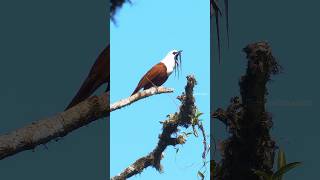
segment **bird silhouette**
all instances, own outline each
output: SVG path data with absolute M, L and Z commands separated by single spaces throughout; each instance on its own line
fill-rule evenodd
M 82 84 L 80 88 L 72 100 L 66 108 L 65 110 L 66 110 L 72 107 L 86 99 L 90 96 L 102 85 L 106 83 L 107 83 L 107 87 L 106 92 L 111 90 L 110 89 L 110 45 L 108 45 L 101 53 L 96 60 L 91 69 L 88 75 Z

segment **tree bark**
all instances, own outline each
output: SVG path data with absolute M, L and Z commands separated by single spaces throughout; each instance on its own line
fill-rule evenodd
M 109 116 L 110 112 L 121 108 L 141 99 L 157 94 L 173 92 L 173 90 L 169 88 L 160 87 L 156 88 L 154 87 L 138 93 L 130 97 L 115 103 L 110 106 L 112 107 L 110 110 L 109 95 L 109 91 L 104 93 L 100 96 L 94 96 L 90 97 L 82 102 L 67 110 L 52 117 L 36 121 L 26 126 L 8 133 L 0 136 L 0 160 L 12 155 L 16 154 L 22 151 L 33 149 L 37 146 L 41 144 L 45 144 L 50 141 L 65 136 L 69 133 L 98 119 Z
M 220 108 L 213 114 L 213 118 L 217 118 L 227 125 L 231 136 L 221 144 L 223 158 L 216 168 L 215 176 L 217 180 L 259 180 L 258 176 L 254 174 L 253 170 L 260 170 L 271 174 L 273 168 L 275 149 L 275 143 L 271 138 L 270 133 L 270 129 L 272 126 L 272 119 L 268 112 L 267 113 L 265 107 L 267 92 L 266 84 L 270 79 L 270 75 L 279 73 L 281 68 L 273 56 L 269 45 L 265 42 L 256 42 L 258 43 L 253 43 L 244 48 L 244 51 L 247 55 L 248 61 L 246 73 L 241 79 L 239 84 L 240 86 L 241 99 L 237 97 L 231 99 L 231 103 L 226 110 Z

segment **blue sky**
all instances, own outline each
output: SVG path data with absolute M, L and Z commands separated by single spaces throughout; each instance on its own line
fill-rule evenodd
M 117 24 L 111 23 L 110 28 L 111 52 L 111 103 L 129 96 L 132 92 L 140 79 L 153 65 L 157 63 L 172 49 L 182 49 L 182 73 L 179 77 L 172 74 L 164 85 L 175 89 L 174 94 L 164 94 L 155 96 L 142 100 L 124 108 L 111 113 L 111 151 L 110 170 L 111 176 L 115 175 L 139 158 L 151 152 L 156 145 L 162 125 L 158 122 L 165 119 L 167 114 L 176 112 L 180 103 L 175 97 L 183 93 L 187 75 L 194 74 L 198 82 L 195 91 L 196 103 L 200 111 L 204 113 L 203 118 L 206 131 L 209 136 L 210 90 L 210 42 L 209 1 L 186 1 L 180 0 L 172 1 L 168 0 L 156 1 L 139 0 L 130 5 L 126 4 L 115 17 Z M 185 145 L 181 146 L 178 155 L 173 147 L 167 148 L 162 163 L 164 167 L 164 172 L 160 174 L 153 168 L 146 169 L 143 173 L 132 178 L 133 179 L 181 179 L 196 179 L 198 170 L 202 167 L 201 155 L 203 150 L 202 137 L 196 138 L 190 136 Z

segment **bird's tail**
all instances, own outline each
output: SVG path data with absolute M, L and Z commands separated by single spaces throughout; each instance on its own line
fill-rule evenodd
M 131 95 L 131 96 L 137 93 L 140 89 L 141 88 L 137 87 L 136 88 Z
M 77 93 L 69 104 L 66 108 L 65 110 L 66 110 L 81 102 L 89 97 L 102 83 L 96 82 L 92 79 L 86 79 Z
M 110 46 L 108 45 L 97 58 L 88 75 L 86 79 L 81 86 L 79 90 L 67 107 L 65 110 L 66 110 L 86 99 L 97 89 L 103 84 L 106 82 L 108 83 L 107 87 L 107 91 L 111 90 L 110 89 L 110 79 L 109 81 L 110 73 L 110 69 L 109 71 L 110 65 L 107 69 L 107 65 L 109 65 L 110 60 Z M 105 77 L 101 79 L 101 73 L 98 72 L 101 71 L 105 71 L 106 75 Z M 103 67 L 102 69 L 100 68 Z

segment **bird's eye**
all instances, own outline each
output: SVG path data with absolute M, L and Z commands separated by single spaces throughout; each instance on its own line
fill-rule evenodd
M 178 52 L 173 52 L 173 55 L 176 55 L 177 53 Z

